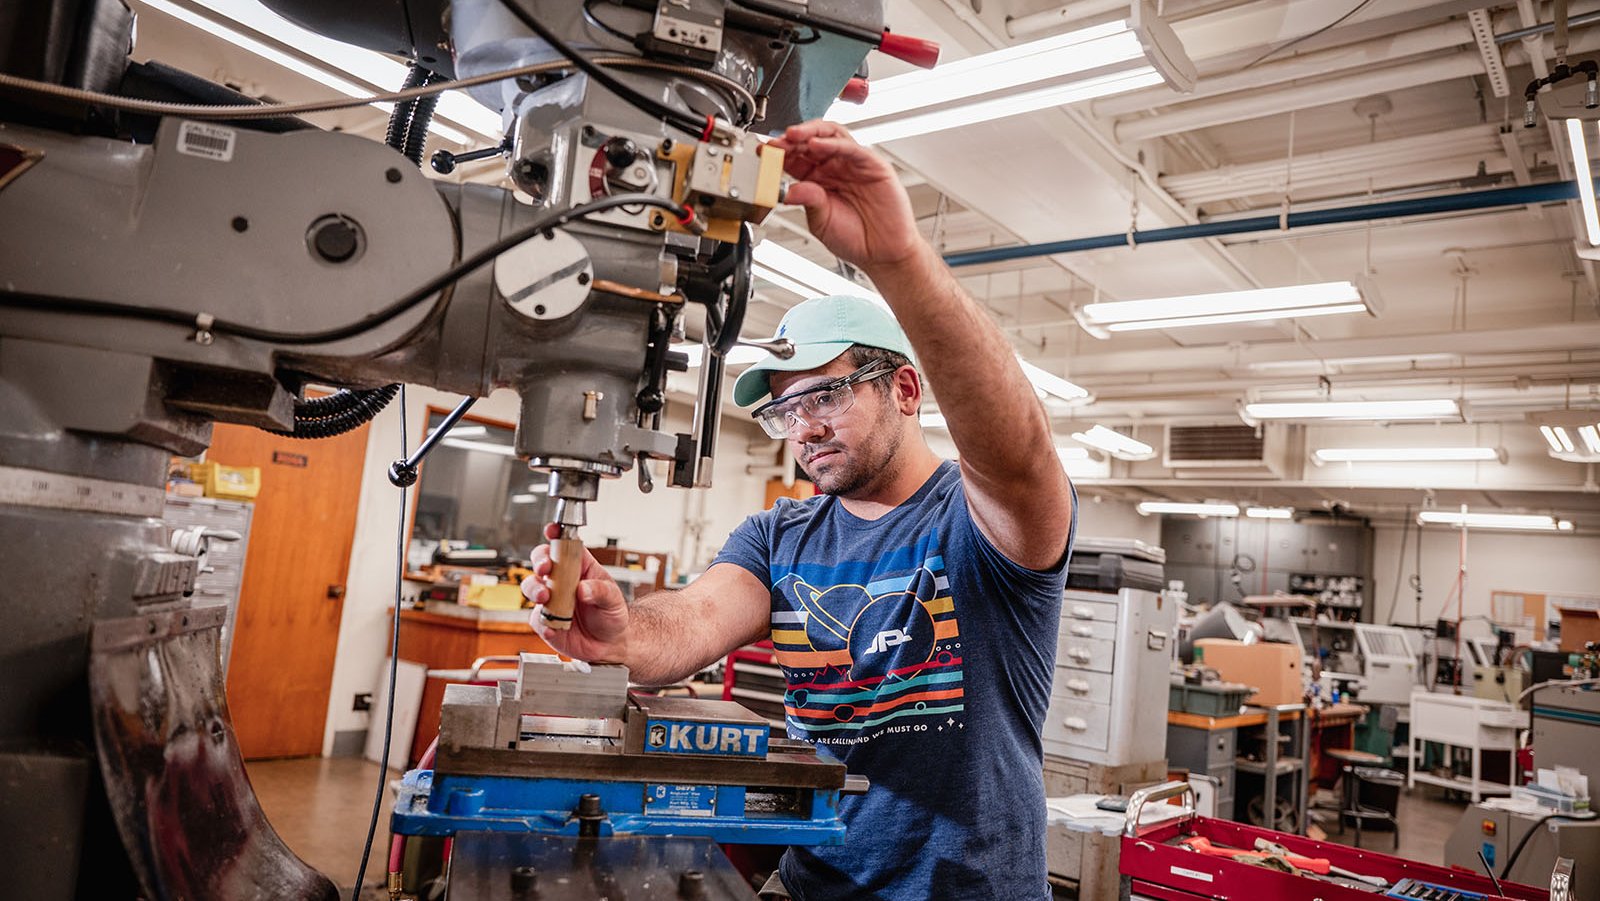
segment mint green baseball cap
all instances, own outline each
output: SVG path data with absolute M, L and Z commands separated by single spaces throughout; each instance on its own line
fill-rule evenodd
M 774 338 L 786 338 L 794 345 L 795 353 L 786 360 L 770 354 L 739 375 L 734 386 L 733 399 L 739 407 L 750 407 L 771 394 L 768 373 L 805 371 L 825 366 L 854 345 L 864 345 L 892 351 L 914 359 L 909 340 L 886 306 L 858 296 L 832 295 L 809 299 L 791 308 L 783 317 Z

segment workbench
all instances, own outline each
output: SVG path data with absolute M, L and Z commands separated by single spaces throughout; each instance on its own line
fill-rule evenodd
M 1235 809 L 1236 773 L 1251 773 L 1263 776 L 1263 812 L 1275 810 L 1279 777 L 1296 773 L 1294 793 L 1298 831 L 1304 832 L 1307 812 L 1307 754 L 1311 724 L 1350 724 L 1365 713 L 1358 705 L 1339 705 L 1304 716 L 1305 704 L 1296 704 L 1271 707 L 1245 707 L 1240 715 L 1211 716 L 1174 711 L 1168 711 L 1168 756 L 1170 765 L 1218 779 L 1217 812 L 1221 817 L 1245 820 L 1246 809 Z M 1263 727 L 1268 733 L 1263 761 L 1251 760 L 1239 754 L 1237 729 Z M 1294 752 L 1280 760 L 1277 741 L 1272 739 L 1286 723 L 1296 726 L 1290 742 Z
M 1483 753 L 1490 752 L 1513 754 L 1517 746 L 1517 731 L 1526 722 L 1526 715 L 1509 703 L 1468 696 L 1428 692 L 1419 688 L 1412 696 L 1410 707 L 1411 717 L 1409 737 L 1408 790 L 1418 782 L 1436 785 L 1468 793 L 1473 804 L 1487 794 L 1511 794 L 1511 784 L 1488 781 L 1483 778 Z M 1423 760 L 1424 744 L 1430 741 L 1471 750 L 1469 777 L 1443 776 L 1417 771 L 1418 761 Z

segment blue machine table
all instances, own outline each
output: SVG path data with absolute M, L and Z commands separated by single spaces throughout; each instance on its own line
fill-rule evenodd
M 509 890 L 515 867 L 535 867 L 541 898 L 619 897 L 604 886 L 615 880 L 628 897 L 653 898 L 655 890 L 684 878 L 705 881 L 692 898 L 750 898 L 752 893 L 735 877 L 733 894 L 713 890 L 728 862 L 715 843 L 791 845 L 839 844 L 845 837 L 837 806 L 842 791 L 865 791 L 865 781 L 846 776 L 843 765 L 819 757 L 811 744 L 770 737 L 768 721 L 729 701 L 631 696 L 624 666 L 596 666 L 585 672 L 550 655 L 522 654 L 517 677 L 494 686 L 450 685 L 445 690 L 435 768 L 407 772 L 394 806 L 390 827 L 396 836 L 454 837 L 449 879 L 452 890 L 462 879 L 494 889 L 487 895 L 471 890 L 466 897 L 522 897 Z M 579 884 L 590 894 L 549 894 L 558 881 L 565 891 Z

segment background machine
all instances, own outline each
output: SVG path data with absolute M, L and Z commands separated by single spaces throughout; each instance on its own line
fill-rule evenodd
M 614 4 L 602 31 L 577 0 L 404 0 L 388 3 L 267 0 L 283 16 L 335 38 L 416 61 L 390 130 L 390 146 L 326 130 L 167 66 L 129 63 L 134 16 L 119 0 L 1 1 L 0 98 L 0 572 L 0 655 L 9 679 L 0 697 L 0 842 L 29 859 L 17 896 L 56 899 L 93 886 L 109 897 L 329 898 L 334 886 L 290 854 L 266 823 L 244 775 L 222 692 L 217 617 L 189 604 L 197 560 L 166 547 L 161 491 L 169 456 L 202 451 L 216 419 L 316 438 L 368 422 L 409 381 L 476 397 L 508 385 L 523 401 L 515 449 L 548 478 L 570 548 L 602 483 L 651 460 L 670 460 L 673 486 L 706 485 L 716 440 L 723 352 L 734 346 L 750 288 L 751 230 L 781 198 L 782 156 L 756 137 L 823 113 L 876 48 L 931 66 L 938 48 L 885 32 L 880 2 L 689 0 Z M 418 170 L 430 96 L 445 86 L 466 87 L 503 115 L 509 189 L 430 182 Z M 691 433 L 660 431 L 667 372 L 684 364 L 667 346 L 688 327 L 707 347 Z M 341 386 L 329 397 L 306 398 L 309 383 Z

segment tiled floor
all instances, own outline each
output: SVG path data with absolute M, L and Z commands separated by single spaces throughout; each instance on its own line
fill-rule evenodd
M 346 758 L 255 761 L 247 766 L 249 775 L 268 818 L 292 850 L 340 885 L 345 898 L 355 878 L 378 780 L 379 768 L 366 760 Z M 1463 802 L 1442 800 L 1440 791 L 1420 786 L 1409 794 L 1400 794 L 1400 850 L 1394 851 L 1390 832 L 1363 831 L 1361 847 L 1428 863 L 1442 864 L 1444 842 L 1466 809 Z M 370 892 L 383 883 L 387 845 L 387 821 L 391 795 L 386 790 L 374 846 L 365 881 Z M 1331 811 L 1324 815 L 1330 840 L 1354 845 L 1353 830 L 1337 833 Z M 391 778 L 398 778 L 398 771 L 391 771 Z
M 291 849 L 312 866 L 329 876 L 346 896 L 356 877 L 381 768 L 361 758 L 303 758 L 249 762 L 247 771 L 267 818 Z M 380 812 L 377 831 L 364 882 L 370 886 L 384 882 L 388 847 L 388 815 L 393 795 L 386 789 Z M 390 770 L 391 779 L 398 779 L 400 771 Z

